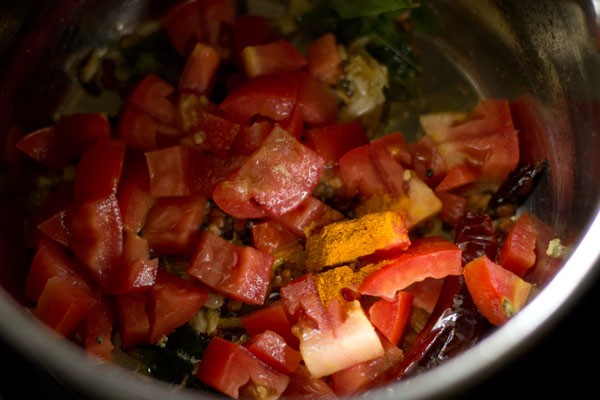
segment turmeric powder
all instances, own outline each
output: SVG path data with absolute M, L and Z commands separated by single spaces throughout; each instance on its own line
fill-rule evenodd
M 339 265 L 351 262 L 360 257 L 371 254 L 378 250 L 405 249 L 409 246 L 410 242 L 403 214 L 390 211 L 368 214 L 356 219 L 336 222 L 327 225 L 319 232 L 308 236 L 306 244 L 307 264 L 307 269 L 311 272 L 319 271 L 326 267 Z

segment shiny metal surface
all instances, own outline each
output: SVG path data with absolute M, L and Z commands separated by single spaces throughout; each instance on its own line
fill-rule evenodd
M 528 150 L 532 156 L 550 160 L 550 171 L 524 207 L 544 219 L 570 247 L 571 253 L 559 272 L 534 275 L 535 282 L 543 289 L 527 307 L 507 324 L 471 349 L 427 373 L 368 393 L 369 398 L 394 399 L 438 398 L 458 393 L 488 376 L 544 335 L 574 304 L 600 268 L 600 101 L 600 32 L 598 28 L 598 1 L 545 0 L 533 2 L 518 0 L 432 0 L 423 2 L 437 22 L 432 30 L 419 35 L 419 45 L 425 46 L 423 86 L 425 92 L 436 100 L 440 93 L 449 93 L 467 104 L 475 97 L 523 98 L 533 107 L 540 134 Z M 133 29 L 144 17 L 160 12 L 167 2 L 136 0 L 96 0 L 47 2 L 40 8 L 37 1 L 9 1 L 0 4 L 0 134 L 4 140 L 8 129 L 14 122 L 33 128 L 51 119 L 74 92 L 73 67 L 81 56 L 91 48 L 108 42 Z M 114 365 L 98 366 L 89 361 L 80 349 L 57 338 L 22 309 L 16 287 L 20 277 L 15 272 L 25 256 L 19 243 L 19 204 L 26 195 L 27 182 L 14 176 L 18 168 L 5 159 L 0 169 L 0 278 L 3 288 L 0 292 L 0 334 L 22 353 L 39 363 L 59 379 L 98 399 L 155 399 L 168 397 L 172 399 L 206 398 L 204 394 L 173 390 L 144 376 L 128 372 Z M 443 107 L 433 101 L 428 107 Z M 457 83 L 465 89 L 456 91 Z

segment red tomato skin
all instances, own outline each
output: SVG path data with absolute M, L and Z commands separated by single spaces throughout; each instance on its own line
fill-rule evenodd
M 177 128 L 160 121 L 140 109 L 135 105 L 130 102 L 126 102 L 120 112 L 117 130 L 117 137 L 126 142 L 130 149 L 141 151 L 148 151 L 157 150 L 160 142 L 164 141 L 167 138 L 173 138 L 181 135 L 181 131 Z
M 142 343 L 148 343 L 150 327 L 150 318 L 146 310 L 146 307 L 149 301 L 149 293 L 135 293 L 133 294 L 124 294 L 116 296 L 116 308 L 118 323 L 121 339 L 121 344 L 124 349 L 130 349 Z
M 151 251 L 157 254 L 191 255 L 199 237 L 199 229 L 206 213 L 207 207 L 207 199 L 202 196 L 183 196 L 179 197 L 167 197 L 156 199 L 148 214 L 143 230 L 144 238 L 148 241 Z
M 359 287 L 359 293 L 385 298 L 390 300 L 394 299 L 396 292 L 405 288 L 415 282 L 428 278 L 440 278 L 449 275 L 462 275 L 462 251 L 450 241 L 440 237 L 428 237 L 413 240 L 407 250 L 400 252 L 395 256 L 381 262 L 382 266 L 366 277 Z
M 269 394 L 277 398 L 283 393 L 289 382 L 289 377 L 282 373 L 276 371 L 257 358 L 246 348 L 238 344 L 226 340 L 217 336 L 212 339 L 197 367 L 196 377 L 206 384 L 235 399 L 240 398 L 240 389 L 249 384 L 266 388 Z
M 148 312 L 150 319 L 150 326 L 148 339 L 149 343 L 154 344 L 158 342 L 164 335 L 168 335 L 174 330 L 190 320 L 193 315 L 204 305 L 209 296 L 208 292 L 203 287 L 192 282 L 175 276 L 161 270 L 157 275 L 156 282 L 150 293 L 150 298 L 148 306 Z
M 188 274 L 215 290 L 233 299 L 251 304 L 262 304 L 265 299 L 272 272 L 273 256 L 259 251 L 249 246 L 237 246 L 213 233 L 207 231 L 203 232 L 187 269 Z
M 498 262 L 502 267 L 511 271 L 520 277 L 524 276 L 528 269 L 532 267 L 536 261 L 536 253 L 535 253 L 537 238 L 537 232 L 533 221 L 531 217 L 528 213 L 523 213 L 517 219 L 508 232 L 500 249 L 498 257 Z
M 227 115 L 220 110 L 213 110 L 209 107 L 197 107 L 190 111 L 193 115 L 193 122 L 186 130 L 189 140 L 195 145 L 222 158 L 227 158 L 231 152 L 231 148 L 235 142 L 241 129 L 240 125 L 230 120 Z
M 281 336 L 296 351 L 299 347 L 299 341 L 297 337 L 292 334 L 292 324 L 281 300 L 245 315 L 242 318 L 242 323 L 247 332 L 251 336 L 255 336 L 267 330 L 275 332 Z
M 457 164 L 448 170 L 448 171 L 442 180 L 435 188 L 435 192 L 449 191 L 454 190 L 461 187 L 473 182 L 477 180 L 478 176 L 477 172 L 475 171 L 469 166 L 465 164 Z
M 356 148 L 347 152 L 340 158 L 338 171 L 341 179 L 344 185 L 345 197 L 353 197 L 358 194 L 368 197 L 376 194 L 387 193 L 387 188 L 379 172 L 373 162 L 367 145 Z
M 92 198 L 110 195 L 116 193 L 120 178 L 122 173 L 125 157 L 126 146 L 124 142 L 116 140 L 108 139 L 106 140 L 101 140 L 92 145 L 82 156 L 76 168 L 76 173 L 74 185 L 74 189 L 75 201 L 79 203 Z
M 305 139 L 308 146 L 324 158 L 327 164 L 335 164 L 347 152 L 357 147 L 368 144 L 368 139 L 362 125 L 357 121 L 337 124 L 307 130 L 305 134 Z
M 76 205 L 72 204 L 66 208 L 59 211 L 44 221 L 37 225 L 38 230 L 58 243 L 68 247 L 71 239 L 70 225 Z
M 281 288 L 281 300 L 284 307 L 290 317 L 290 321 L 294 326 L 301 320 L 309 323 L 311 327 L 324 331 L 330 331 L 332 327 L 329 319 L 327 316 L 325 308 L 320 299 L 317 287 L 312 274 L 307 274 L 286 285 Z
M 42 236 L 39 242 L 34 256 L 31 262 L 29 271 L 26 278 L 24 289 L 27 296 L 36 302 L 50 278 L 54 277 L 60 277 L 64 279 L 80 285 L 84 287 L 88 286 L 84 279 L 79 273 L 80 268 L 75 260 L 65 252 L 64 248 L 49 238 Z
M 272 130 L 274 124 L 270 121 L 257 121 L 248 126 L 248 125 L 242 126 L 237 136 L 232 144 L 231 149 L 232 154 L 240 156 L 250 156 L 253 152 L 257 150 Z
M 319 181 L 324 169 L 324 160 L 314 152 L 300 143 L 280 127 L 276 126 L 263 143 L 260 148 L 249 157 L 237 172 L 224 181 L 218 184 L 213 195 L 213 200 L 224 211 L 238 218 L 256 218 L 262 216 L 265 212 L 275 216 L 280 216 L 298 207 L 306 198 L 310 196 Z
M 191 194 L 189 182 L 190 148 L 185 145 L 179 145 L 145 153 L 148 169 L 150 181 L 150 191 L 153 197 L 163 197 L 186 196 Z
M 31 132 L 18 140 L 16 144 L 17 148 L 31 158 L 50 168 L 59 169 L 67 165 L 70 161 L 70 156 L 64 149 L 59 148 L 56 137 L 55 127 L 44 127 Z
M 307 69 L 310 74 L 316 78 L 328 84 L 334 84 L 338 81 L 342 74 L 341 57 L 337 47 L 337 41 L 335 37 L 332 33 L 327 33 L 308 44 L 307 50 Z
M 314 378 L 310 373 L 305 365 L 301 364 L 298 367 L 290 377 L 290 382 L 283 394 L 284 398 L 297 399 L 314 399 L 333 400 L 338 398 L 331 387 L 324 378 Z
M 298 83 L 298 93 L 297 98 L 298 106 L 302 111 L 305 122 L 310 127 L 316 127 L 329 125 L 337 123 L 339 106 L 337 98 L 329 86 L 306 72 L 300 70 L 295 72 Z
M 260 251 L 270 254 L 275 254 L 279 251 L 298 243 L 298 239 L 297 236 L 281 224 L 272 220 L 266 220 L 252 225 L 251 232 L 253 246 Z
M 144 291 L 150 289 L 155 284 L 158 268 L 158 258 L 150 259 L 150 253 L 148 241 L 134 232 L 130 231 L 126 231 L 124 235 L 123 246 L 123 255 L 119 266 L 113 275 L 111 287 L 104 292 L 117 293 L 126 293 Z
M 273 74 L 288 71 L 292 71 L 306 66 L 306 60 L 292 44 L 286 40 L 282 39 L 277 40 L 264 44 L 246 46 L 240 53 L 243 66 L 245 72 L 248 77 L 252 78 L 257 76 Z
M 84 321 L 89 311 L 98 301 L 94 293 L 77 283 L 59 276 L 56 276 L 49 279 L 38 299 L 37 304 L 33 310 L 33 315 L 43 322 L 59 334 L 66 337 L 72 337 L 80 324 Z
M 147 75 L 138 82 L 128 97 L 126 101 L 131 103 L 147 114 L 167 125 L 174 127 L 178 127 L 181 125 L 178 110 L 170 98 L 174 94 L 175 89 L 172 85 L 156 75 L 152 73 Z
M 345 219 L 344 215 L 332 207 L 331 207 L 314 196 L 310 196 L 297 207 L 291 211 L 280 216 L 273 216 L 272 218 L 291 230 L 294 234 L 300 238 L 306 238 L 306 232 L 314 230 L 317 231 L 327 224 Z
M 178 86 L 179 93 L 192 92 L 199 94 L 209 94 L 215 82 L 217 70 L 221 62 L 221 57 L 218 51 L 206 44 L 202 43 L 197 43 L 189 56 L 179 79 Z
M 241 84 L 227 95 L 224 100 L 220 103 L 219 107 L 234 118 L 243 122 L 249 121 L 256 116 L 260 116 L 267 117 L 275 121 L 282 121 L 289 117 L 297 101 L 298 95 L 298 81 L 296 74 L 288 72 L 259 76 L 251 79 Z
M 124 230 L 137 233 L 141 231 L 146 221 L 147 215 L 154 202 L 154 198 L 151 194 L 149 173 L 147 163 L 143 154 L 135 152 L 131 152 L 127 154 L 122 174 L 118 186 L 116 195 L 123 223 Z
M 437 192 L 436 195 L 442 203 L 442 208 L 439 215 L 442 220 L 443 221 L 453 226 L 456 226 L 460 219 L 466 214 L 468 205 L 468 199 L 464 197 L 448 192 Z
M 107 299 L 101 298 L 90 310 L 84 323 L 83 334 L 83 344 L 87 353 L 96 357 L 100 363 L 113 361 L 113 354 L 114 346 L 112 340 L 113 327 L 115 318 L 112 306 Z
M 102 287 L 109 287 L 113 271 L 117 266 L 121 258 L 123 247 L 122 231 L 123 227 L 117 200 L 114 194 L 105 197 L 93 198 L 82 203 L 74 213 L 70 228 L 72 233 L 70 246 L 77 259 L 83 263 L 92 274 L 97 283 Z
M 394 300 L 390 301 L 386 299 L 381 299 L 375 302 L 369 309 L 369 317 L 373 325 L 394 345 L 398 345 L 406 330 L 409 320 L 414 296 L 409 291 L 398 291 L 395 296 Z
M 468 263 L 464 268 L 464 276 L 467 287 L 477 307 L 490 323 L 497 326 L 503 325 L 505 323 L 525 305 L 532 285 L 519 277 L 512 272 L 491 261 L 488 257 L 484 255 Z
M 292 349 L 282 337 L 274 331 L 267 330 L 252 337 L 245 345 L 252 354 L 278 371 L 286 374 L 290 374 L 296 370 L 302 358 L 300 353 L 296 350 Z
M 62 116 L 55 127 L 57 145 L 61 150 L 66 152 L 70 158 L 82 156 L 93 144 L 100 140 L 111 139 L 111 129 L 110 124 L 106 115 L 99 113 L 82 113 Z

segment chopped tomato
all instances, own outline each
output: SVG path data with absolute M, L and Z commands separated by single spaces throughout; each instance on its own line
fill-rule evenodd
M 381 299 L 375 302 L 369 309 L 369 317 L 371 322 L 392 344 L 397 345 L 404 334 L 407 328 L 412 308 L 413 298 L 413 294 L 407 291 L 398 291 L 393 300 Z
M 87 353 L 96 357 L 102 362 L 113 360 L 113 355 L 114 345 L 112 339 L 114 320 L 114 316 L 112 306 L 106 298 L 101 298 L 90 310 L 83 324 L 83 343 Z
M 57 333 L 66 337 L 72 337 L 80 324 L 84 321 L 89 312 L 98 301 L 95 293 L 75 282 L 70 279 L 66 279 L 60 276 L 56 276 L 49 279 L 39 297 L 36 305 L 33 310 L 33 314 Z
M 180 197 L 166 197 L 157 199 L 149 211 L 143 230 L 143 236 L 148 242 L 151 250 L 158 254 L 169 254 L 190 255 L 193 251 L 199 236 L 199 228 L 206 213 L 207 198 L 200 196 L 182 196 Z
M 57 212 L 46 220 L 37 225 L 40 232 L 57 242 L 65 246 L 68 246 L 71 240 L 71 232 L 70 227 L 76 205 L 72 204 L 66 208 Z
M 150 180 L 150 189 L 153 197 L 187 196 L 191 194 L 191 190 L 189 184 L 189 159 L 191 150 L 187 145 L 179 145 L 144 153 L 147 161 Z
M 280 216 L 273 216 L 272 218 L 282 224 L 293 232 L 300 238 L 305 238 L 307 232 L 318 231 L 324 226 L 334 222 L 340 221 L 345 219 L 344 215 L 332 207 L 317 198 L 313 196 L 310 196 L 297 207 L 291 211 Z
M 282 121 L 289 117 L 297 101 L 298 93 L 298 81 L 296 74 L 288 72 L 274 74 L 255 77 L 241 84 L 236 88 L 228 93 L 224 100 L 220 103 L 220 108 L 233 117 L 242 121 L 248 121 L 257 116 L 268 117 L 275 121 Z
M 187 268 L 188 274 L 215 290 L 236 300 L 252 304 L 262 304 L 265 300 L 271 276 L 274 257 L 249 246 L 237 246 L 213 233 L 207 231 L 202 233 L 200 240 Z
M 121 344 L 124 349 L 130 349 L 139 344 L 148 342 L 150 327 L 150 320 L 146 308 L 150 296 L 146 293 L 136 293 L 134 294 L 126 294 L 118 295 L 116 299 L 116 304 L 118 323 L 121 340 Z
M 363 281 L 359 288 L 360 293 L 385 298 L 391 300 L 395 298 L 397 291 L 404 289 L 413 283 L 429 278 L 440 278 L 450 275 L 462 275 L 462 250 L 446 239 L 439 237 L 427 237 L 413 240 L 407 250 L 399 252 L 395 257 L 384 260 L 374 267 L 375 271 L 368 275 Z
M 76 202 L 81 202 L 96 197 L 111 195 L 116 193 L 118 185 L 122 172 L 125 159 L 126 143 L 117 140 L 108 139 L 96 141 L 82 156 L 81 159 L 77 165 L 74 186 L 74 193 Z
M 84 287 L 88 285 L 79 273 L 80 268 L 75 260 L 69 255 L 65 251 L 62 247 L 49 238 L 42 236 L 38 245 L 27 276 L 24 289 L 27 296 L 36 302 L 50 278 L 56 277 L 60 277 L 73 283 L 78 284 Z
M 314 378 L 302 363 L 298 367 L 290 377 L 290 381 L 283 395 L 284 398 L 295 399 L 314 399 L 333 400 L 338 398 L 331 387 L 327 382 L 325 378 Z
M 151 193 L 150 186 L 150 178 L 147 163 L 145 157 L 141 154 L 132 152 L 127 154 L 123 170 L 116 194 L 123 223 L 124 230 L 137 233 L 141 231 L 146 221 L 147 215 L 154 202 L 154 198 Z
M 157 343 L 162 337 L 169 334 L 174 330 L 189 321 L 194 314 L 202 307 L 208 298 L 209 294 L 203 287 L 192 282 L 175 276 L 163 271 L 159 271 L 156 278 L 156 282 L 151 291 L 148 306 L 148 312 L 150 319 L 150 325 L 148 341 L 153 344 Z
M 55 127 L 44 127 L 31 132 L 18 140 L 16 144 L 17 148 L 31 158 L 51 168 L 58 169 L 63 167 L 69 163 L 70 158 L 68 154 L 58 146 L 55 131 Z
M 185 66 L 179 79 L 178 89 L 180 93 L 191 91 L 198 94 L 208 94 L 214 85 L 216 77 L 217 70 L 221 62 L 221 57 L 218 51 L 206 44 L 202 43 L 197 43 L 194 47 L 186 62 Z
M 102 287 L 110 287 L 113 272 L 120 261 L 123 249 L 123 242 L 122 235 L 123 227 L 117 200 L 114 194 L 105 197 L 93 198 L 84 202 L 76 209 L 71 222 L 70 230 L 72 234 L 70 242 L 70 247 L 78 260 L 84 264 L 92 274 L 97 283 Z
M 508 231 L 500 250 L 498 257 L 498 262 L 502 267 L 511 271 L 522 278 L 526 271 L 534 265 L 536 260 L 536 255 L 535 251 L 537 238 L 537 232 L 533 221 L 528 213 L 522 213 Z
M 319 181 L 324 168 L 324 162 L 322 158 L 305 146 L 300 143 L 285 131 L 276 126 L 257 151 L 253 153 L 235 174 L 224 181 L 218 184 L 213 195 L 213 200 L 223 210 L 238 218 L 253 218 L 262 216 L 261 209 L 273 215 L 280 216 L 292 210 L 301 204 L 311 193 Z
M 168 125 L 158 120 L 141 110 L 135 105 L 131 103 L 126 103 L 119 115 L 119 120 L 117 130 L 117 136 L 122 140 L 126 141 L 129 148 L 141 151 L 148 151 L 157 150 L 159 142 L 165 141 L 165 138 L 177 137 L 181 135 L 180 129 Z
M 371 158 L 368 146 L 361 146 L 349 151 L 340 158 L 339 163 L 339 174 L 345 188 L 345 194 L 349 197 L 353 197 L 359 193 L 364 196 L 370 196 L 387 192 L 387 188 Z
M 133 232 L 129 231 L 125 233 L 123 243 L 123 254 L 122 259 L 118 268 L 114 273 L 113 280 L 110 290 L 106 290 L 112 293 L 124 293 L 149 289 L 154 285 L 158 269 L 158 258 L 150 259 L 150 252 L 147 240 Z
M 445 176 L 439 184 L 435 188 L 436 192 L 444 191 L 448 191 L 456 189 L 473 182 L 477 180 L 478 174 L 469 166 L 465 164 L 457 164 L 450 168 Z
M 330 88 L 323 82 L 303 71 L 300 70 L 295 73 L 298 84 L 298 96 L 297 98 L 298 106 L 302 111 L 304 120 L 309 126 L 313 127 L 329 125 L 337 122 L 338 112 L 338 99 Z
M 453 226 L 457 224 L 462 217 L 466 214 L 468 205 L 468 198 L 447 192 L 437 192 L 436 195 L 442 203 L 442 208 L 439 215 L 441 220 Z
M 287 374 L 294 372 L 297 368 L 302 358 L 299 352 L 291 347 L 280 335 L 273 331 L 267 330 L 252 337 L 245 345 L 255 356 L 278 371 Z
M 509 174 L 517 165 L 519 158 L 519 149 L 518 136 L 513 124 L 508 102 L 504 100 L 481 100 L 472 112 L 467 115 L 454 113 L 425 115 L 420 118 L 420 123 L 426 135 L 432 138 L 436 149 L 443 159 L 447 170 L 459 164 L 465 164 L 477 169 L 480 183 L 494 190 L 506 179 Z
M 297 337 L 292 334 L 292 326 L 282 301 L 277 301 L 267 306 L 251 312 L 242 317 L 242 323 L 247 332 L 251 337 L 259 334 L 267 330 L 275 332 L 279 335 L 294 349 L 298 349 L 299 342 Z
M 464 276 L 467 287 L 477 307 L 483 315 L 487 318 L 489 322 L 495 325 L 501 325 L 506 322 L 524 306 L 528 298 L 532 285 L 519 277 L 512 272 L 495 263 L 485 256 L 481 256 L 464 266 Z
M 138 82 L 126 101 L 135 105 L 142 111 L 165 124 L 176 127 L 180 125 L 178 111 L 174 103 L 170 97 L 175 93 L 175 88 L 167 82 L 154 74 L 148 74 Z
M 107 116 L 101 113 L 81 113 L 62 116 L 59 120 L 55 128 L 56 139 L 58 147 L 72 158 L 80 157 L 86 151 L 95 143 L 100 139 L 111 139 L 111 128 Z
M 370 387 L 375 382 L 380 378 L 392 367 L 398 363 L 403 359 L 403 354 L 402 350 L 382 337 L 382 341 L 385 352 L 382 356 L 356 364 L 331 375 L 331 384 L 337 396 L 350 396 Z
M 214 337 L 207 348 L 198 366 L 196 374 L 197 378 L 219 391 L 235 399 L 243 396 L 244 391 L 251 393 L 258 388 L 269 398 L 277 398 L 283 393 L 289 382 L 289 376 L 275 370 L 252 354 L 249 350 L 242 346 L 219 337 Z
M 332 125 L 306 130 L 305 137 L 307 145 L 315 151 L 329 164 L 337 163 L 340 158 L 347 152 L 357 147 L 367 144 L 368 140 L 365 131 L 362 126 L 358 121 Z
M 290 246 L 298 244 L 298 240 L 297 236 L 280 223 L 271 220 L 268 220 L 252 225 L 251 229 L 252 243 L 257 249 L 265 253 L 271 254 L 275 254 L 279 251 L 284 249 Z
M 279 73 L 279 72 L 292 71 L 301 68 L 306 65 L 306 61 L 297 49 L 289 42 L 283 39 L 279 39 L 270 43 L 246 46 L 240 53 L 244 70 L 247 76 L 251 78 L 258 76 Z
M 307 48 L 307 69 L 309 73 L 318 79 L 328 84 L 333 84 L 337 82 L 341 76 L 342 72 L 341 61 L 341 57 L 337 47 L 337 41 L 335 37 L 332 33 L 327 33 L 310 43 Z

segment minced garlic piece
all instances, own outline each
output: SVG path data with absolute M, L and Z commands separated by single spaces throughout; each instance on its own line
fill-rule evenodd
M 556 238 L 549 241 L 548 246 L 546 250 L 546 254 L 550 257 L 560 257 L 564 256 L 566 251 L 566 247 L 562 244 L 560 238 Z

